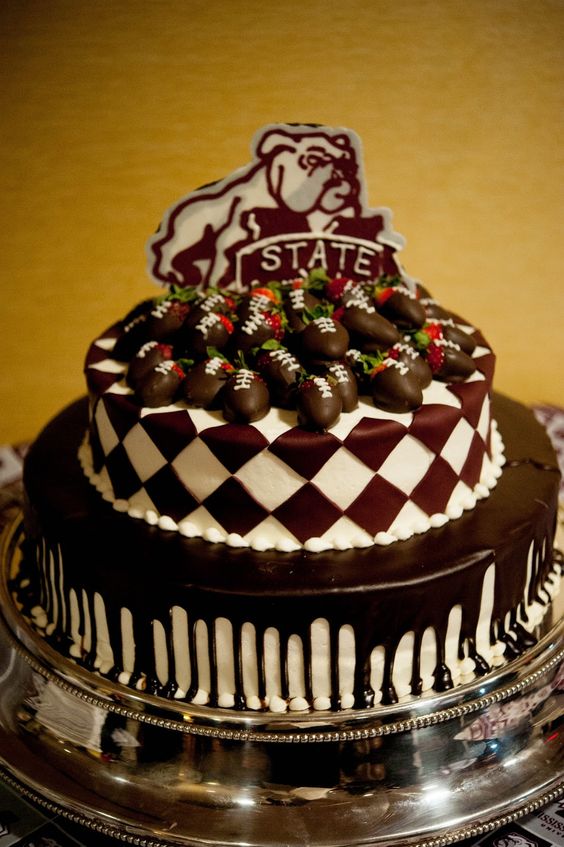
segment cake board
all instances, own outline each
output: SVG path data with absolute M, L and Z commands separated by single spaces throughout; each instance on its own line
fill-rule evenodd
M 313 847 L 437 847 L 481 835 L 528 814 L 564 794 L 564 738 L 562 720 L 564 697 L 564 626 L 547 622 L 536 646 L 526 654 L 484 677 L 445 693 L 372 710 L 313 713 L 297 716 L 228 711 L 168 701 L 112 683 L 64 658 L 32 631 L 13 604 L 7 582 L 18 562 L 22 528 L 17 516 L 3 536 L 0 600 L 0 758 L 3 779 L 39 805 L 96 831 L 142 847 L 186 846 Z M 554 603 L 553 620 L 561 619 L 562 598 Z

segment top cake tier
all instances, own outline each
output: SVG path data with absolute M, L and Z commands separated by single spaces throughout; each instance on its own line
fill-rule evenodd
M 441 307 L 420 284 L 408 284 L 400 274 L 369 281 L 331 276 L 318 267 L 293 279 L 254 287 L 244 294 L 171 286 L 161 298 L 143 303 L 94 342 L 87 355 L 86 367 L 91 413 L 88 434 L 81 450 L 81 462 L 91 481 L 117 509 L 185 535 L 259 550 L 338 549 L 392 543 L 459 517 L 495 486 L 503 460 L 502 444 L 490 414 L 490 395 L 495 356 L 477 330 Z

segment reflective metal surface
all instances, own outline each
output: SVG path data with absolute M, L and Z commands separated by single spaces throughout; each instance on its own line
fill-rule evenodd
M 442 845 L 487 831 L 556 798 L 564 789 L 564 633 L 562 623 L 552 626 L 530 652 L 484 678 L 444 694 L 373 710 L 295 716 L 231 712 L 167 701 L 129 690 L 88 672 L 58 655 L 28 627 L 13 605 L 5 580 L 17 558 L 20 527 L 17 522 L 4 537 L 0 594 L 0 757 L 4 778 L 29 797 L 66 816 L 131 843 L 152 847 L 164 844 L 231 847 L 345 847 L 393 845 Z

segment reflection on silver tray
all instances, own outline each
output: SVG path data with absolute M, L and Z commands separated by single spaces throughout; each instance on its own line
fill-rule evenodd
M 5 535 L 0 592 L 0 752 L 4 778 L 30 798 L 67 817 L 131 843 L 155 847 L 162 845 L 278 847 L 365 847 L 387 845 L 442 845 L 486 832 L 535 809 L 564 793 L 564 738 L 562 719 L 564 696 L 564 634 L 562 622 L 547 629 L 534 649 L 486 677 L 447 693 L 374 710 L 293 716 L 233 712 L 171 702 L 130 690 L 88 672 L 58 654 L 28 627 L 13 605 L 5 582 L 17 552 L 21 529 L 18 520 Z

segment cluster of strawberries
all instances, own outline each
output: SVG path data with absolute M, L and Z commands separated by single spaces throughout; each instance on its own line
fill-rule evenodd
M 181 398 L 191 407 L 222 410 L 226 421 L 246 423 L 261 419 L 274 406 L 297 409 L 301 426 L 322 431 L 334 424 L 341 413 L 357 407 L 359 394 L 372 396 L 375 404 L 388 412 L 409 412 L 421 406 L 424 388 L 434 379 L 453 382 L 466 380 L 476 369 L 471 355 L 476 345 L 474 338 L 457 326 L 451 315 L 439 306 L 422 286 L 409 286 L 401 277 L 384 277 L 369 283 L 343 278 L 330 279 L 322 269 L 315 269 L 306 278 L 256 287 L 241 296 L 218 290 L 201 292 L 193 288 L 171 288 L 164 297 L 143 303 L 125 319 L 113 352 L 114 358 L 128 362 L 127 381 L 145 407 L 165 406 Z

